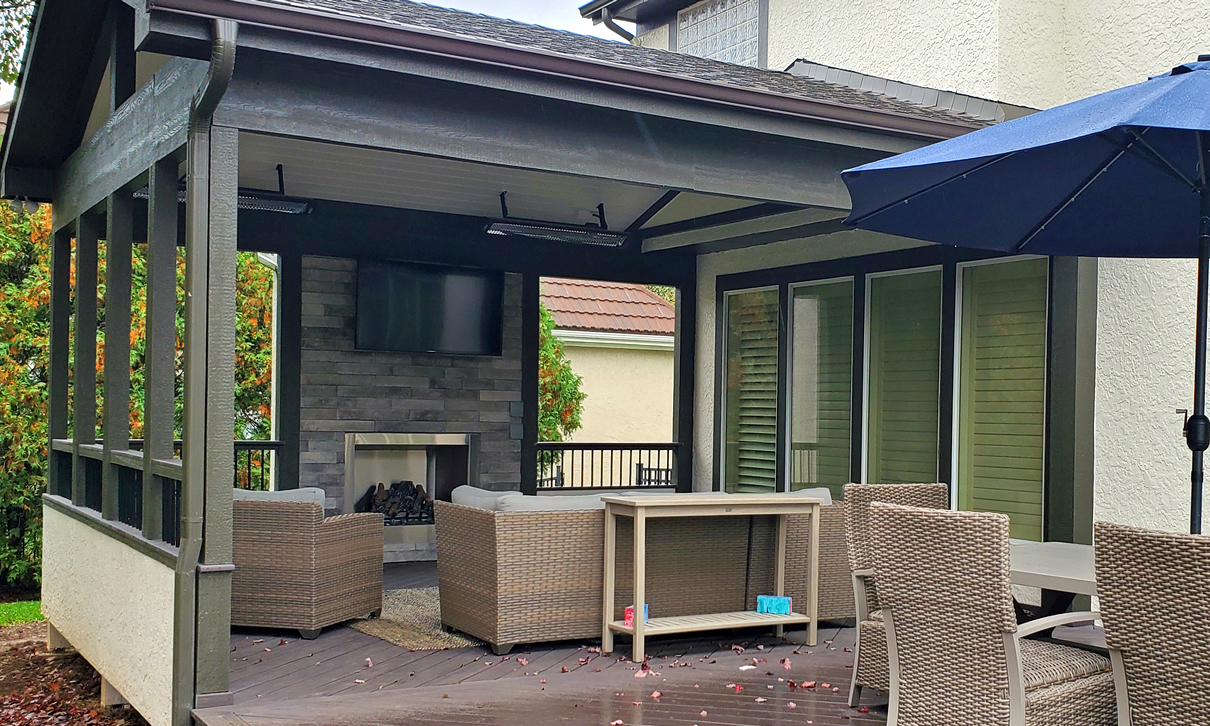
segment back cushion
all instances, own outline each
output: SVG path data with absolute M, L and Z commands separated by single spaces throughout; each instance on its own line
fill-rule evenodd
M 493 511 L 498 511 L 497 501 L 503 496 L 512 492 L 497 492 L 467 485 L 463 485 L 452 489 L 451 494 L 451 501 L 455 504 Z
M 317 487 L 305 487 L 299 489 L 276 491 L 260 491 L 246 490 L 237 488 L 233 492 L 233 500 L 294 502 L 315 503 L 321 507 L 325 506 L 325 491 Z
M 580 495 L 534 496 L 526 496 L 519 493 L 509 493 L 498 499 L 498 511 L 543 511 L 566 510 L 582 510 L 605 509 L 600 494 Z

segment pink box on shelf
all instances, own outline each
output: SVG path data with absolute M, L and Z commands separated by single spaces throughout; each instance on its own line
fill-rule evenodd
M 628 606 L 625 608 L 624 619 L 624 625 L 627 627 L 634 627 L 634 606 Z M 649 619 L 649 612 L 648 607 L 645 603 L 644 608 L 644 622 L 646 623 Z

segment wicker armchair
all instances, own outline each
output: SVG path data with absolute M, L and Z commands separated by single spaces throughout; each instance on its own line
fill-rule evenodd
M 1017 626 L 1011 593 L 1009 519 L 997 513 L 941 511 L 874 502 L 871 506 L 871 549 L 888 640 L 891 692 L 887 724 L 972 726 L 1112 726 L 1115 721 L 1115 701 L 1109 660 L 1095 653 L 1026 637 L 1061 625 L 1095 620 L 1097 613 L 1066 613 Z
M 1118 723 L 1124 726 L 1145 726 L 1210 723 L 1210 671 L 1206 666 L 1206 647 L 1210 640 L 1210 613 L 1207 606 L 1206 585 L 1210 570 L 1210 536 L 1158 532 L 1116 524 L 1096 523 L 1094 527 L 1097 589 L 1117 687 Z
M 869 544 L 871 535 L 870 504 L 874 501 L 943 510 L 949 508 L 949 486 L 941 483 L 850 485 L 845 486 L 845 501 L 849 509 L 846 536 L 857 620 L 857 636 L 854 651 L 854 664 L 849 697 L 850 706 L 857 707 L 863 688 L 867 687 L 886 692 L 890 689 L 886 633 L 877 595 Z
M 277 501 L 234 501 L 233 506 L 234 573 L 232 579 L 232 624 L 241 626 L 298 629 L 303 638 L 316 638 L 323 628 L 353 618 L 380 614 L 382 606 L 383 523 L 381 514 L 351 514 L 324 518 L 322 507 L 316 503 Z

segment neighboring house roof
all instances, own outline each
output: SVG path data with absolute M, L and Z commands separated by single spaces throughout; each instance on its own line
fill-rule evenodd
M 621 68 L 647 71 L 787 97 L 908 117 L 978 126 L 986 122 L 945 110 L 906 102 L 886 96 L 866 93 L 848 86 L 785 73 L 731 64 L 663 50 L 638 46 L 525 23 L 403 0 L 264 0 L 261 5 L 306 12 L 316 12 L 379 24 L 383 23 L 535 51 L 596 61 Z
M 558 278 L 542 278 L 541 301 L 551 313 L 557 329 L 613 333 L 659 335 L 674 335 L 675 311 L 670 303 L 643 285 Z

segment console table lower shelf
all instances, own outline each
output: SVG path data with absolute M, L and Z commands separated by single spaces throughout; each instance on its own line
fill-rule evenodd
M 644 629 L 646 635 L 655 635 L 754 627 L 769 627 L 808 624 L 812 621 L 809 616 L 793 612 L 787 615 L 768 614 L 747 611 L 651 618 L 646 621 Z M 609 626 L 611 631 L 631 635 L 635 632 L 633 626 L 624 625 L 624 621 L 612 621 Z

